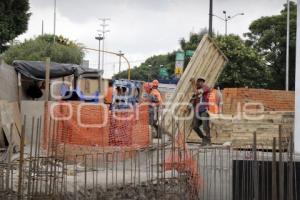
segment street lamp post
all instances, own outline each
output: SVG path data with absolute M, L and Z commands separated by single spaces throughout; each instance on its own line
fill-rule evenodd
M 121 59 L 124 55 L 125 54 L 121 52 L 123 51 L 119 51 L 119 55 L 118 53 L 119 59 L 119 74 L 121 71 Z
M 223 13 L 225 16 L 224 20 L 225 18 L 225 35 L 227 35 L 227 26 L 229 17 L 228 19 L 227 16 L 227 12 L 225 11 L 223 11 Z
M 55 38 L 56 40 L 55 36 L 56 38 L 56 8 L 57 10 L 56 6 L 57 8 L 57 4 L 56 0 L 54 0 L 54 16 L 53 31 L 53 39 L 55 44 Z
M 106 29 L 108 25 L 106 22 L 110 20 L 110 18 L 101 18 L 98 20 L 102 21 L 102 24 L 99 25 L 102 27 L 102 30 L 99 31 L 102 33 L 103 40 L 102 43 L 102 51 L 103 49 L 102 56 L 102 70 L 104 70 L 104 53 L 105 55 L 104 50 L 105 50 L 104 45 L 105 47 L 104 42 L 106 38 L 105 34 L 111 31 L 107 30 Z
M 224 21 L 225 23 L 225 35 L 227 35 L 228 24 L 228 20 L 229 21 L 236 17 L 240 15 L 244 15 L 244 13 L 238 13 L 232 16 L 228 16 L 226 11 L 225 10 L 223 11 L 224 17 L 225 18 L 220 17 L 216 15 L 212 15 Z
M 150 80 L 150 73 L 148 73 L 148 83 Z M 153 66 L 149 64 L 148 67 L 151 68 Z
M 98 50 L 99 50 L 98 55 L 98 69 L 100 72 L 100 64 L 101 50 L 101 40 L 105 39 L 104 38 L 101 34 L 97 34 L 99 35 L 94 38 L 99 41 L 99 45 Z
M 212 37 L 213 33 L 212 27 L 213 25 L 213 0 L 210 0 L 209 9 L 209 36 Z

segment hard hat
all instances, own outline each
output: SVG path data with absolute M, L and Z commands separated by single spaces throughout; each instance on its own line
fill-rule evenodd
M 157 80 L 153 80 L 152 85 L 154 87 L 158 87 L 159 85 L 159 81 Z
M 205 82 L 206 81 L 205 77 L 200 76 L 198 79 L 199 80 L 203 80 Z

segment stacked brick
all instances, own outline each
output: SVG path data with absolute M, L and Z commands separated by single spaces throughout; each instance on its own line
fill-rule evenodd
M 243 148 L 249 146 L 253 143 L 253 134 L 256 133 L 257 139 L 257 144 L 263 149 L 272 149 L 273 138 L 279 139 L 279 133 L 281 133 L 282 138 L 288 139 L 291 133 L 293 133 L 295 101 L 295 93 L 291 91 L 288 92 L 284 91 L 259 89 L 237 88 L 226 88 L 223 92 L 223 110 L 224 116 L 218 116 L 211 120 L 211 129 L 212 143 L 221 144 L 226 142 L 230 142 L 232 147 L 237 148 Z
M 242 109 L 246 103 L 258 103 L 263 105 L 265 111 L 294 111 L 295 107 L 295 93 L 292 91 L 272 90 L 260 89 L 238 88 L 225 88 L 223 91 L 223 102 L 224 100 L 223 112 L 226 114 L 234 114 L 240 111 L 246 111 Z M 256 106 L 252 104 L 252 105 L 245 107 L 248 109 L 259 109 L 262 107 L 258 105 Z

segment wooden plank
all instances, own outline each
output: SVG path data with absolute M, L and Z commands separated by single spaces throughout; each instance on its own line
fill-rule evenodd
M 184 91 L 188 89 L 190 86 L 190 79 L 195 77 L 196 73 L 200 71 L 201 73 L 203 70 L 203 68 L 198 66 L 206 66 L 209 59 L 210 59 L 210 55 L 213 50 L 212 45 L 208 45 L 208 41 L 204 41 L 203 47 L 202 47 L 200 42 L 199 53 L 195 59 L 195 61 L 190 64 L 185 71 L 178 84 L 176 90 L 172 99 L 173 102 L 182 102 L 183 100 L 184 99 L 188 97 L 186 95 L 190 96 L 188 98 L 192 97 L 192 93 L 185 93 Z M 190 67 L 190 66 L 194 66 L 195 67 Z M 207 59 L 203 59 L 203 57 L 205 58 Z
M 204 39 L 202 39 L 192 58 L 191 59 L 189 64 L 191 65 L 195 65 L 196 62 L 202 61 L 204 60 L 200 60 L 199 57 L 203 57 L 206 52 L 208 45 L 208 41 Z M 188 66 L 185 70 L 185 71 L 181 78 L 180 79 L 178 83 L 176 91 L 177 90 L 180 90 L 178 89 L 188 81 L 187 76 L 185 74 L 189 74 L 192 73 L 191 70 L 196 70 L 191 67 Z
M 172 119 L 183 116 L 182 110 L 178 106 L 178 104 L 188 104 L 193 94 L 193 90 L 189 83 L 192 78 L 206 77 L 206 83 L 212 87 L 216 82 L 219 75 L 223 70 L 224 67 L 228 60 L 208 35 L 204 36 L 195 52 L 195 53 L 188 65 L 181 78 L 178 84 L 175 92 L 173 96 L 171 97 L 170 104 L 167 105 L 162 118 L 162 127 L 166 133 L 172 133 Z M 187 120 L 186 127 L 191 127 L 191 119 Z M 183 126 L 179 126 L 180 131 Z
M 224 70 L 221 70 L 215 69 L 215 66 L 224 66 L 224 60 L 220 58 L 218 54 L 216 54 L 214 58 L 211 62 L 208 68 L 206 68 L 207 70 L 206 74 L 204 71 L 204 77 L 207 79 L 206 84 L 207 84 L 212 87 L 214 87 L 215 83 L 219 76 L 218 75 Z

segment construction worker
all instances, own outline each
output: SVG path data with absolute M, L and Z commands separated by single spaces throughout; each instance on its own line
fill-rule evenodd
M 113 95 L 113 82 L 114 81 L 110 80 L 108 85 L 109 85 L 108 89 L 106 93 L 106 95 L 104 99 L 104 103 L 106 104 L 110 104 L 112 103 Z
M 144 92 L 142 96 L 142 101 L 145 102 L 151 102 L 150 94 L 152 89 L 152 83 L 144 83 Z
M 158 134 L 158 114 L 163 102 L 162 101 L 161 95 L 158 89 L 159 84 L 158 80 L 154 80 L 152 83 L 152 86 L 150 94 L 150 104 L 149 109 L 150 121 L 150 125 L 155 129 L 153 130 L 157 133 L 152 134 L 154 135 L 154 137 L 160 138 L 161 136 L 159 132 Z
M 216 87 L 216 89 L 212 89 L 210 92 L 209 99 L 209 113 L 217 114 L 221 114 L 223 109 L 223 98 L 222 93 L 219 87 Z
M 152 85 L 152 89 L 150 94 L 154 97 L 155 101 L 153 101 L 157 106 L 161 106 L 162 104 L 162 98 L 160 93 L 158 89 L 159 83 L 159 81 L 157 80 L 153 80 Z
M 194 107 L 194 111 L 193 128 L 200 138 L 202 138 L 203 145 L 208 145 L 211 143 L 210 138 L 209 118 L 208 107 L 209 106 L 208 99 L 210 91 L 210 89 L 205 83 L 205 78 L 201 77 L 200 79 L 199 77 L 195 83 L 195 79 L 191 79 L 191 82 L 194 92 L 192 100 L 192 103 Z

